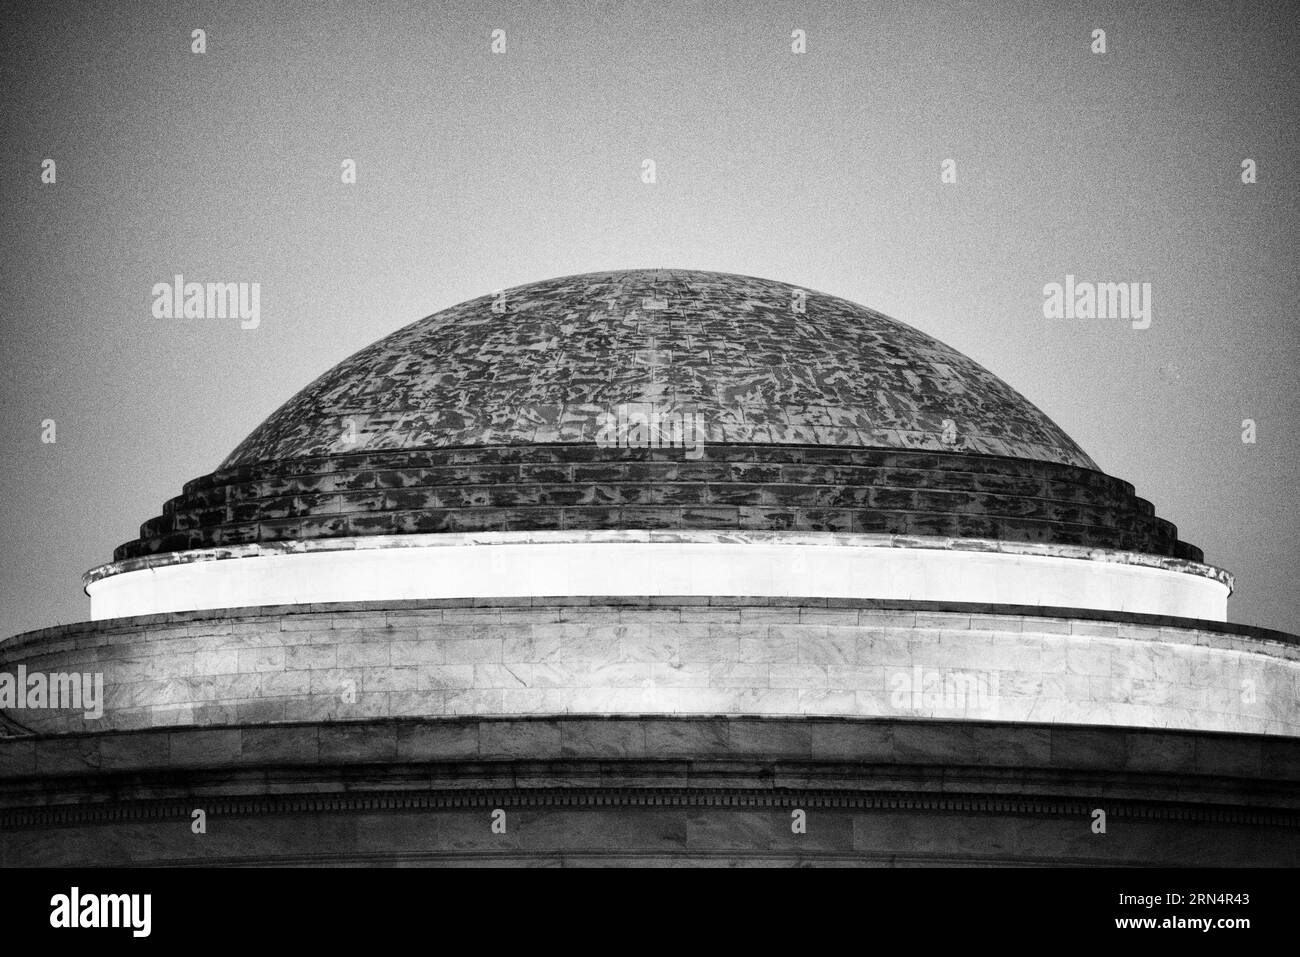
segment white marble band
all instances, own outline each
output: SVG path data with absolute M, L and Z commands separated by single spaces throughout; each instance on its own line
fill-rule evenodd
M 176 553 L 102 566 L 85 575 L 93 620 L 164 612 L 322 602 L 487 597 L 630 595 L 816 597 L 944 601 L 1093 609 L 1224 621 L 1231 576 L 1210 566 L 1135 553 L 1001 542 L 839 534 L 623 531 L 619 532 L 549 532 L 412 535 L 250 545 Z

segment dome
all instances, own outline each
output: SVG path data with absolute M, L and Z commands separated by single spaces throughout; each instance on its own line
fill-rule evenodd
M 302 390 L 243 441 L 221 468 L 359 451 L 553 443 L 590 443 L 596 438 L 602 416 L 625 403 L 650 403 L 666 409 L 688 408 L 702 416 L 706 442 L 969 452 L 1096 468 L 1093 462 L 1060 428 L 1006 383 L 964 355 L 905 324 L 843 299 L 774 281 L 719 273 L 678 270 L 624 270 L 551 279 L 468 301 L 410 324 L 346 359 Z
M 771 280 L 683 270 L 631 270 L 555 278 L 480 297 L 413 323 L 351 356 L 299 392 L 246 438 L 213 474 L 193 480 L 113 556 L 116 561 L 213 547 L 451 532 L 657 529 L 824 532 L 937 537 L 1119 549 L 1199 561 L 1201 556 L 1124 481 L 1105 475 L 1061 429 L 1011 387 L 967 357 L 915 329 L 846 300 Z
M 1034 604 L 1222 617 L 1230 583 L 1121 479 L 1107 475 L 1043 413 L 979 364 L 907 325 L 841 299 L 778 282 L 706 272 L 645 270 L 588 274 L 528 284 L 454 306 L 395 332 L 334 367 L 273 413 L 213 473 L 192 480 L 104 564 L 84 576 L 95 616 L 191 608 L 402 598 L 420 599 L 539 595 L 785 595 Z
M 11 848 L 91 846 L 97 863 L 262 863 L 657 862 L 1053 863 L 1080 861 L 1084 814 L 1101 803 L 1125 829 L 1119 842 L 1086 842 L 1098 863 L 1203 863 L 1202 844 L 1228 848 L 1215 861 L 1241 864 L 1257 846 L 1292 853 L 1300 665 L 1293 636 L 1225 623 L 1231 575 L 1210 565 L 1124 481 L 1104 474 L 1046 417 L 988 371 L 922 333 L 848 302 L 779 283 L 710 273 L 633 271 L 554 279 L 468 302 L 408 326 L 342 362 L 277 410 L 212 473 L 192 480 L 85 582 L 93 621 L 18 636 L 0 650 L 7 669 L 50 677 L 52 704 L 8 706 Z M 175 821 L 190 812 L 183 794 L 204 794 L 229 814 L 260 815 L 253 846 L 196 845 Z M 775 840 L 795 806 L 816 815 L 818 837 Z M 56 689 L 94 676 L 94 701 L 57 703 Z M 1002 824 L 980 843 L 961 824 L 975 812 Z M 487 828 L 487 808 L 513 815 L 509 841 Z M 87 840 L 51 839 L 72 821 Z M 131 841 L 101 824 L 128 821 Z

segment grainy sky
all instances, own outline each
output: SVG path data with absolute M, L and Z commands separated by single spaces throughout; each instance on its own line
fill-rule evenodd
M 1297 358 L 1300 34 L 1288 4 L 749 2 L 312 3 L 63 3 L 7 5 L 0 33 L 3 184 L 0 188 L 0 428 L 5 452 L 0 489 L 0 636 L 89 616 L 80 580 L 192 478 L 208 472 L 281 402 L 340 359 L 419 317 L 500 287 L 595 269 L 672 266 L 763 276 L 858 300 L 969 353 L 1042 407 L 1109 473 L 1126 479 L 1214 563 L 1238 575 L 1231 620 L 1300 632 Z M 1045 320 L 1042 287 L 1065 278 L 1152 283 L 1153 324 L 1142 331 L 1121 320 Z M 261 282 L 261 322 L 154 319 L 150 289 L 179 272 L 196 281 Z M 340 163 L 356 160 L 357 183 L 340 183 Z M 191 53 L 193 29 L 207 30 L 207 53 Z M 807 53 L 791 54 L 793 29 L 807 31 Z M 1258 182 L 1240 182 L 1244 158 L 1257 161 Z M 640 182 L 643 159 L 656 161 L 658 183 Z M 955 159 L 957 183 L 941 184 L 940 165 Z M 43 159 L 56 160 L 57 182 L 41 183 Z M 1095 28 L 1106 30 L 1106 54 L 1090 52 Z M 44 419 L 57 422 L 57 443 L 41 443 Z M 1242 443 L 1244 418 L 1257 422 L 1257 443 Z M 506 53 L 489 49 L 495 28 L 506 30 Z

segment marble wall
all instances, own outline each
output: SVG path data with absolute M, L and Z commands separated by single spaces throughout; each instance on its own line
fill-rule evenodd
M 1290 636 L 1223 625 L 1108 615 L 1069 618 L 989 611 L 926 609 L 899 603 L 776 599 L 578 598 L 421 601 L 284 607 L 104 620 L 29 633 L 0 644 L 0 672 L 103 674 L 103 717 L 88 720 L 80 711 L 9 708 L 6 717 L 21 726 L 41 733 L 405 716 L 593 714 L 709 714 L 879 716 L 1107 725 L 1300 736 L 1300 645 Z
M 751 596 L 1041 605 L 1225 621 L 1232 579 L 1224 570 L 1167 557 L 1073 546 L 946 538 L 794 532 L 603 530 L 416 534 L 231 546 L 129 560 L 96 569 L 85 577 L 92 619 L 288 603 L 550 596 Z
M 379 719 L 264 726 L 156 729 L 67 736 L 0 738 L 0 866 L 163 864 L 591 864 L 1047 864 L 1293 866 L 1300 860 L 1300 738 L 941 720 L 630 716 L 603 717 Z M 209 829 L 199 837 L 190 830 L 193 809 L 204 808 Z M 1107 833 L 1092 832 L 1093 811 L 1107 813 Z M 506 831 L 491 827 L 498 808 L 505 814 Z M 796 809 L 804 813 L 804 830 L 791 827 Z

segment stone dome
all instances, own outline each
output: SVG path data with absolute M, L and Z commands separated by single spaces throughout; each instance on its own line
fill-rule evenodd
M 915 329 L 847 300 L 769 280 L 685 270 L 627 270 L 551 279 L 480 297 L 415 322 L 346 359 L 293 397 L 250 434 L 212 474 L 193 480 L 113 556 L 116 563 L 168 553 L 440 533 L 638 531 L 840 533 L 1109 549 L 1199 562 L 1202 556 L 1127 483 L 1104 474 L 1060 428 L 1011 387 L 969 358 Z M 88 573 L 91 581 L 132 567 L 113 564 Z
M 1300 663 L 1295 636 L 1225 623 L 1231 575 L 1206 565 L 1127 483 L 1104 474 L 1044 416 L 987 371 L 922 334 L 855 305 L 777 283 L 704 273 L 634 271 L 552 280 L 458 306 L 397 332 L 338 366 L 277 411 L 214 473 L 195 479 L 107 563 L 84 576 L 93 620 L 18 636 L 0 646 L 4 669 L 50 676 L 50 691 L 94 677 L 95 706 L 8 706 L 0 714 L 0 783 L 6 864 L 153 864 L 760 863 L 1228 865 L 1294 863 L 1300 848 L 1295 796 L 1300 774 Z M 193 842 L 191 794 L 237 823 Z M 1088 838 L 1088 813 L 1100 805 L 1116 821 L 1114 841 Z M 804 837 L 787 832 L 795 808 L 815 823 Z M 511 816 L 509 838 L 486 826 L 496 808 Z
M 1096 468 L 1095 464 L 1059 427 L 1005 382 L 956 350 L 898 321 L 844 299 L 769 280 L 710 272 L 678 270 L 623 270 L 545 280 L 465 302 L 415 322 L 351 356 L 307 386 L 248 436 L 222 464 L 222 468 L 358 451 L 552 443 L 591 443 L 603 415 L 620 404 L 647 402 L 666 408 L 690 407 L 702 414 L 708 444 L 811 445 L 978 453 Z

